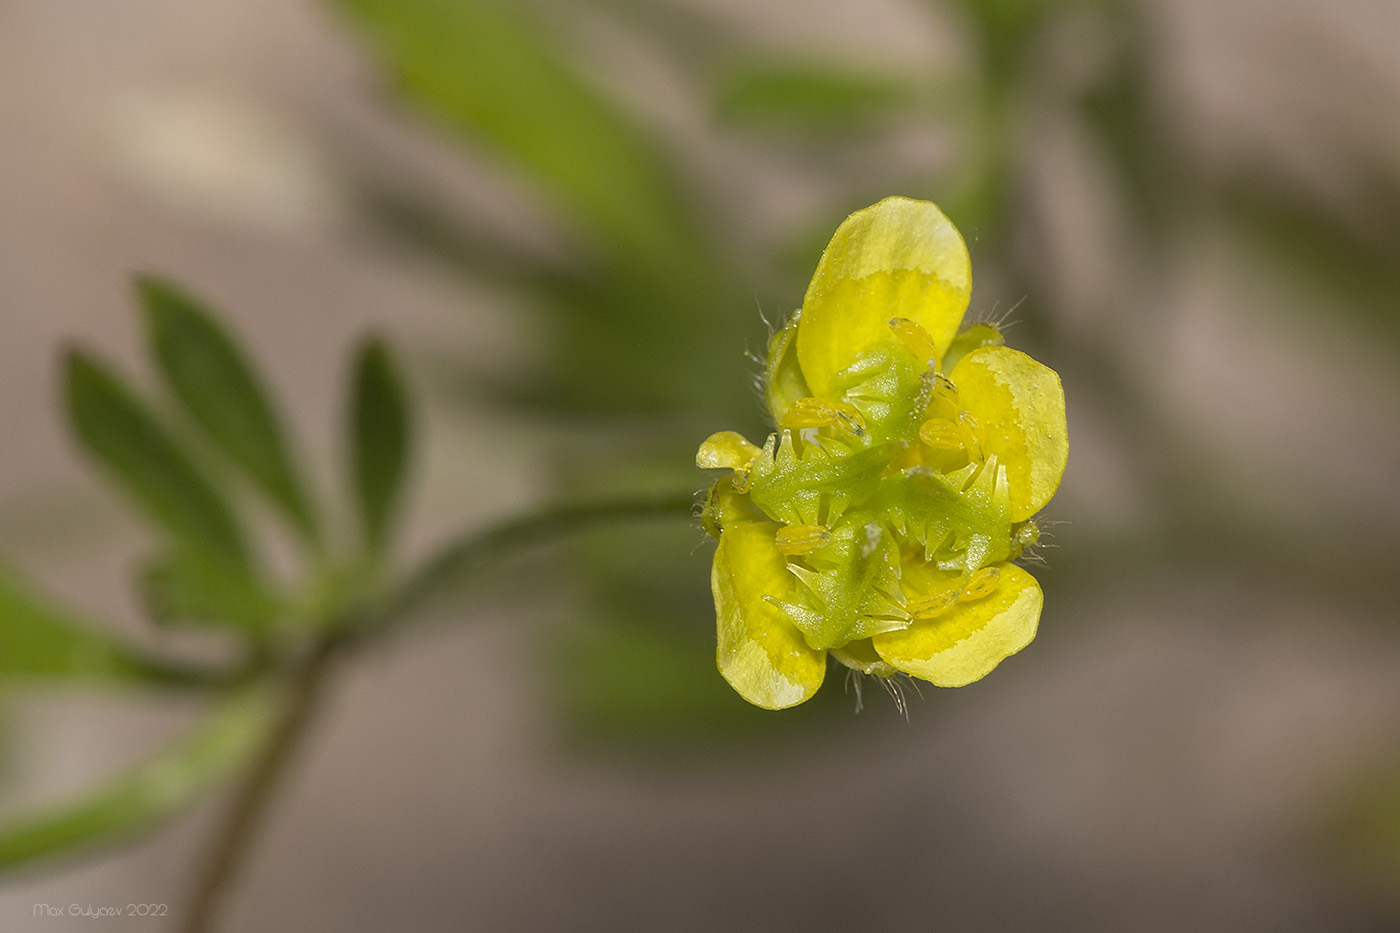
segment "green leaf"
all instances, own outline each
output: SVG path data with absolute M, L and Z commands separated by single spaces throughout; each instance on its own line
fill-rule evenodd
M 1400 346 L 1400 318 L 1395 314 L 1396 295 L 1400 293 L 1400 226 L 1393 221 L 1400 213 L 1400 183 L 1393 179 L 1378 177 L 1368 190 L 1375 217 L 1387 218 L 1385 225 L 1373 224 L 1370 229 L 1354 227 L 1329 210 L 1263 179 L 1241 179 L 1223 188 L 1220 206 L 1229 229 L 1258 250 L 1262 259 L 1270 263 L 1271 273 L 1305 296 L 1301 306 L 1310 312 L 1326 316 L 1328 322 L 1382 338 L 1382 348 Z
M 187 548 L 177 548 L 169 554 L 150 564 L 141 577 L 141 589 L 152 617 L 159 623 L 195 622 L 227 626 L 239 631 L 260 635 L 266 634 L 279 613 L 279 603 L 246 568 L 231 564 L 206 551 Z
M 496 151 L 547 190 L 616 252 L 665 264 L 673 263 L 688 251 L 686 210 L 655 146 L 610 102 L 583 83 L 561 54 L 517 7 L 494 0 L 340 0 L 340 4 L 363 28 L 379 57 L 399 80 L 404 92 L 447 126 Z
M 0 678 L 21 678 L 34 681 L 67 680 L 160 684 L 197 683 L 211 679 L 194 670 L 187 670 L 147 657 L 119 637 L 51 603 L 32 590 L 15 572 L 0 564 Z
M 145 277 L 137 282 L 155 355 L 163 373 L 178 400 L 211 439 L 260 487 L 277 503 L 309 541 L 316 538 L 316 523 L 302 483 L 292 463 L 287 444 L 271 400 L 239 347 L 211 313 L 194 299 L 167 282 Z
M 1361 902 L 1370 901 L 1380 910 L 1375 916 L 1395 917 L 1400 909 L 1400 749 L 1395 748 L 1394 739 L 1378 739 L 1383 749 L 1372 759 L 1341 778 L 1341 785 L 1332 795 L 1313 830 L 1313 842 L 1329 876 L 1344 883 L 1346 890 Z
M 1089 126 L 1119 171 L 1119 179 L 1141 220 L 1140 229 L 1149 236 L 1161 234 L 1166 215 L 1184 185 L 1177 175 L 1183 163 L 1176 140 L 1165 122 L 1150 71 L 1147 48 L 1150 43 L 1148 30 L 1137 10 L 1126 7 L 1112 19 L 1115 27 L 1110 40 L 1111 56 L 1080 101 Z
M 410 426 L 408 403 L 402 382 L 382 341 L 375 339 L 365 343 L 359 351 L 355 364 L 350 426 L 353 482 L 368 544 L 374 550 L 381 550 L 387 537 L 403 481 L 407 462 Z
M 70 421 L 80 442 L 111 474 L 152 518 L 191 546 L 207 550 L 240 565 L 248 564 L 242 534 L 227 504 L 133 391 L 98 361 L 80 351 L 71 352 L 67 361 L 67 407 Z
M 36 860 L 74 850 L 121 842 L 158 827 L 248 761 L 267 735 L 273 708 L 269 694 L 243 691 L 224 700 L 194 729 L 148 760 L 115 777 L 102 787 L 45 811 L 16 818 L 0 828 L 0 871 L 13 869 Z
M 700 617 L 693 632 L 677 631 L 673 625 L 657 625 L 657 618 L 629 618 L 620 622 L 611 617 L 619 610 L 609 605 L 609 619 L 569 633 L 551 652 L 556 668 L 552 688 L 566 723 L 591 735 L 636 738 L 677 742 L 692 737 L 692 733 L 722 733 L 723 728 L 744 725 L 751 711 L 714 670 L 713 621 Z
M 842 70 L 825 63 L 753 63 L 735 67 L 722 77 L 716 96 L 717 112 L 722 119 L 745 123 L 757 123 L 813 130 L 837 130 L 857 127 L 879 117 L 910 108 L 917 100 L 917 91 L 911 82 L 893 76 Z
M 676 161 L 622 107 L 585 81 L 564 47 L 528 12 L 548 10 L 501 0 L 339 0 L 339 6 L 359 28 L 384 69 L 397 79 L 404 96 L 473 149 L 522 179 L 578 236 L 581 251 L 563 268 L 551 262 L 544 275 L 526 274 L 532 298 L 547 306 L 555 326 L 545 332 L 552 370 L 538 378 L 503 380 L 520 400 L 567 410 L 602 409 L 674 413 L 678 410 L 750 412 L 744 363 L 724 318 L 755 330 L 751 286 L 737 283 L 733 264 L 720 256 L 683 185 Z M 495 256 L 458 238 L 445 244 L 435 232 L 421 230 L 439 251 L 446 246 L 460 258 L 466 245 L 473 266 L 495 262 Z
M 1055 5 L 1067 6 L 1063 1 L 1057 4 L 1049 0 L 960 0 L 960 5 L 969 19 L 982 53 L 981 67 L 984 79 L 993 87 L 1005 87 L 1014 79 L 1023 64 L 1031 59 L 1028 49 L 1041 24 Z

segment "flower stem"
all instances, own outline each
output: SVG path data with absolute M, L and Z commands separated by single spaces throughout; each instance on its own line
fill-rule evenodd
M 550 506 L 533 513 L 506 520 L 480 531 L 468 534 L 448 543 L 427 559 L 398 586 L 364 625 L 361 634 L 376 634 L 429 605 L 479 568 L 512 551 L 597 526 L 640 519 L 691 516 L 695 495 L 688 493 L 618 499 Z
M 205 933 L 212 930 L 222 904 L 246 858 L 278 785 L 287 773 L 296 749 L 312 721 L 325 687 L 331 661 L 345 641 L 328 637 L 293 670 L 281 714 L 261 752 L 253 762 L 212 839 L 204 865 L 196 881 L 183 927 L 185 933 Z
M 693 495 L 689 494 L 621 499 L 548 507 L 533 513 L 510 519 L 455 539 L 429 558 L 365 618 L 330 630 L 310 653 L 292 666 L 282 713 L 260 754 L 252 763 L 209 843 L 206 860 L 195 884 L 183 928 L 186 933 L 208 933 L 215 928 L 221 908 L 249 852 L 271 802 L 309 728 L 324 695 L 333 661 L 389 630 L 451 589 L 468 574 L 515 550 L 578 531 L 617 522 L 647 518 L 691 516 Z

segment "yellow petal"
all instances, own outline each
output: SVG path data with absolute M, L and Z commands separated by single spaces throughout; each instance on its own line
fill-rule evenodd
M 851 215 L 841 224 L 822 256 L 805 297 L 797 335 L 797 353 L 802 372 L 813 395 L 832 399 L 832 378 L 874 342 L 891 339 L 890 321 L 898 317 L 919 324 L 930 336 L 939 356 L 945 352 L 957 331 L 970 298 L 971 274 L 968 252 L 959 232 L 933 203 L 894 196 Z
M 717 469 L 721 468 L 742 469 L 759 453 L 760 448 L 750 442 L 737 432 L 731 431 L 721 431 L 713 434 L 703 442 L 696 455 L 696 466 L 701 469 Z
M 1043 601 L 1041 590 L 1032 575 L 1015 565 L 1002 563 L 997 587 L 989 596 L 974 601 L 959 603 L 932 619 L 915 621 L 908 629 L 875 636 L 872 640 L 877 653 L 898 670 L 945 687 L 962 686 L 983 678 L 1004 659 L 1028 645 L 1035 635 Z
M 717 665 L 724 678 L 751 704 L 770 709 L 783 709 L 810 699 L 822 683 L 826 668 L 825 652 L 812 650 L 786 615 L 764 597 L 792 603 L 796 597 L 797 584 L 774 540 L 778 526 L 768 522 L 745 522 L 724 528 L 713 564 L 712 585 L 718 621 Z
M 1021 352 L 1004 347 L 986 347 L 967 354 L 949 374 L 958 391 L 961 404 L 978 418 L 986 435 L 986 454 L 993 454 L 1006 467 L 1010 489 L 1010 521 L 1017 522 L 1029 518 L 1051 499 L 1061 480 L 1067 462 L 1068 444 L 1064 395 L 1060 380 L 1054 371 Z

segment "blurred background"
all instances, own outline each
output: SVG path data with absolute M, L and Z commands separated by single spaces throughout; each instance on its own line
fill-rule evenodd
M 268 375 L 327 501 L 336 486 L 348 348 L 368 328 L 396 342 L 421 411 L 403 563 L 448 536 L 549 499 L 700 487 L 693 448 L 715 429 L 766 434 L 751 381 L 768 329 L 797 307 L 820 250 L 845 215 L 892 193 L 937 200 L 966 235 L 974 263 L 972 318 L 1006 322 L 1008 340 L 1062 373 L 1073 450 L 1037 572 L 1047 596 L 1038 641 L 977 685 L 913 698 L 907 723 L 877 690 L 858 716 L 835 671 L 816 701 L 784 714 L 749 709 L 714 672 L 708 546 L 688 523 L 623 527 L 513 559 L 452 610 L 348 666 L 230 905 L 229 930 L 833 929 L 1378 930 L 1400 927 L 1400 90 L 1400 7 L 1388 0 L 768 0 L 128 0 L 10 0 L 0 5 L 0 554 L 56 596 L 156 644 L 130 580 L 152 536 L 76 452 L 60 413 L 59 355 L 77 341 L 150 381 L 129 282 L 138 270 L 169 275 L 219 307 Z M 177 733 L 198 705 L 159 694 L 6 688 L 0 713 L 4 812 L 90 786 Z M 132 847 L 28 870 L 0 884 L 0 927 L 87 930 L 83 919 L 32 917 L 33 904 L 183 903 L 193 859 L 215 816 L 209 802 Z M 159 928 L 147 917 L 102 920 L 103 930 Z

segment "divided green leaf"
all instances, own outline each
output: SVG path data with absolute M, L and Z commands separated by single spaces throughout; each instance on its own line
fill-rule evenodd
M 402 382 L 382 341 L 372 339 L 362 347 L 355 362 L 351 409 L 352 477 L 367 541 L 372 549 L 381 550 L 387 538 L 403 482 L 408 455 L 410 425 L 408 403 Z
M 826 63 L 755 63 L 734 68 L 723 77 L 717 92 L 717 109 L 721 118 L 742 123 L 759 123 L 796 129 L 837 130 L 856 128 L 876 118 L 912 107 L 918 96 L 912 83 L 895 77 L 839 68 Z
M 178 547 L 170 553 L 148 565 L 141 579 L 141 589 L 152 617 L 159 623 L 193 622 L 224 626 L 256 635 L 265 635 L 278 615 L 279 603 L 247 568 L 232 564 L 207 551 Z
M 308 539 L 315 539 L 316 524 L 304 487 L 294 467 L 274 404 L 241 349 L 210 312 L 188 295 L 166 282 L 145 277 L 138 284 L 153 348 L 161 370 L 179 402 L 215 443 L 256 484 L 264 490 Z
M 67 359 L 66 398 L 69 419 L 79 441 L 107 470 L 149 516 L 191 547 L 206 550 L 235 565 L 249 565 L 243 536 L 227 503 L 135 393 L 101 362 L 80 351 L 72 351 Z
M 124 841 L 153 829 L 198 799 L 205 790 L 221 781 L 249 760 L 266 736 L 273 709 L 268 694 L 248 692 L 231 695 L 205 717 L 203 722 L 165 749 L 93 791 L 47 810 L 11 820 L 0 828 L 0 871 L 10 870 L 52 855 Z
M 446 125 L 495 150 L 560 201 L 575 221 L 583 222 L 613 248 L 668 261 L 684 249 L 685 210 L 658 150 L 612 103 L 589 87 L 519 6 L 494 0 L 340 0 L 340 6 L 361 25 L 382 62 L 399 78 L 404 91 Z
M 138 649 L 108 631 L 66 610 L 55 606 L 35 592 L 13 571 L 0 566 L 0 678 L 34 680 L 75 680 L 143 684 L 174 684 L 191 682 L 188 673 L 158 660 L 144 657 Z

